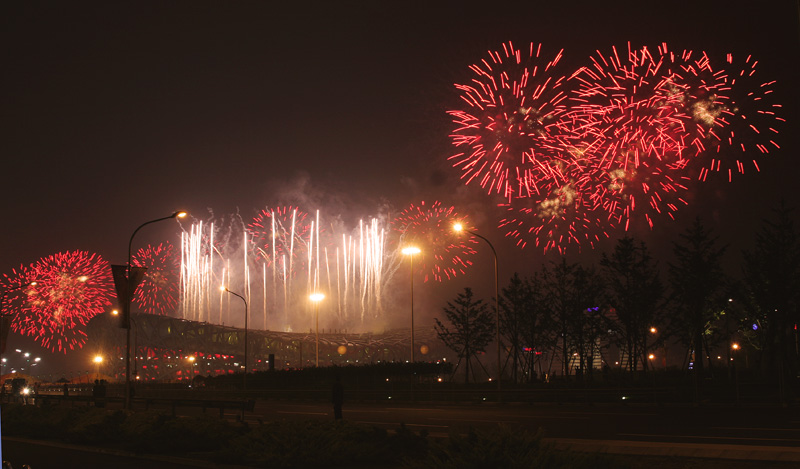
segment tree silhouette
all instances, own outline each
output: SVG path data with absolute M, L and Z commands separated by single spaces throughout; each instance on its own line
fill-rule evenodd
M 762 348 L 762 370 L 768 373 L 775 374 L 780 378 L 781 392 L 785 389 L 783 382 L 787 376 L 795 376 L 798 369 L 798 355 L 795 329 L 800 321 L 798 314 L 798 302 L 800 302 L 800 240 L 791 217 L 792 210 L 783 203 L 775 210 L 776 220 L 765 220 L 762 229 L 756 234 L 755 251 L 744 253 L 744 282 L 750 301 L 752 318 L 759 326 L 759 335 Z
M 698 217 L 684 234 L 680 235 L 681 241 L 673 243 L 673 253 L 676 261 L 669 265 L 669 276 L 675 310 L 671 328 L 677 333 L 679 340 L 695 353 L 694 368 L 697 377 L 702 377 L 704 373 L 704 357 L 710 354 L 705 340 L 713 324 L 723 312 L 727 302 L 725 291 L 726 280 L 724 276 L 721 261 L 727 247 L 717 247 L 718 238 L 712 236 L 710 231 L 705 229 Z
M 536 353 L 550 345 L 548 341 L 550 326 L 549 315 L 545 305 L 538 276 L 534 275 L 533 279 L 521 278 L 516 272 L 511 279 L 508 286 L 502 289 L 499 302 L 501 325 L 501 332 L 510 346 L 509 358 L 512 362 L 512 380 L 518 381 L 517 369 L 524 368 L 529 382 L 534 375 Z
M 640 359 L 643 367 L 646 371 L 647 332 L 661 312 L 659 308 L 663 292 L 663 286 L 659 278 L 657 266 L 649 254 L 644 242 L 636 244 L 632 238 L 626 237 L 619 240 L 611 256 L 603 254 L 601 261 L 608 287 L 607 299 L 609 306 L 615 309 L 620 329 L 620 345 L 627 353 L 627 366 L 631 372 L 637 369 L 636 361 Z
M 458 355 L 459 359 L 457 367 L 464 361 L 465 365 L 465 383 L 469 383 L 471 360 L 479 353 L 485 352 L 485 347 L 491 342 L 495 328 L 494 321 L 488 310 L 488 306 L 480 299 L 474 300 L 471 288 L 465 288 L 464 293 L 459 293 L 453 302 L 448 302 L 447 306 L 443 308 L 448 322 L 453 327 L 452 331 L 436 317 L 435 329 L 440 339 L 444 344 Z

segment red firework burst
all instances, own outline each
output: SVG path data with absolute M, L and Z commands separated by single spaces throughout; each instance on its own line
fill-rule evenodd
M 743 61 L 737 62 L 731 53 L 726 58 L 727 71 L 724 75 L 725 85 L 730 96 L 724 103 L 715 107 L 712 114 L 719 129 L 715 131 L 717 138 L 712 142 L 710 150 L 705 156 L 699 176 L 699 180 L 706 180 L 710 172 L 724 173 L 730 181 L 735 173 L 743 174 L 748 165 L 759 171 L 758 161 L 772 149 L 780 148 L 776 140 L 780 127 L 786 120 L 780 116 L 783 107 L 776 100 L 774 89 L 775 81 L 765 81 L 758 76 L 756 68 L 759 62 L 751 56 L 747 56 Z
M 502 50 L 488 52 L 489 58 L 469 67 L 474 74 L 470 84 L 456 84 L 466 105 L 465 109 L 448 111 L 456 127 L 450 136 L 452 143 L 462 151 L 450 157 L 453 166 L 460 169 L 467 184 L 475 180 L 490 193 L 502 194 L 505 198 L 534 196 L 549 192 L 551 186 L 558 183 L 559 173 L 554 161 L 559 161 L 561 148 L 556 137 L 564 132 L 560 120 L 565 111 L 563 102 L 567 97 L 561 86 L 565 78 L 554 74 L 554 70 L 562 55 L 562 50 L 547 60 L 541 56 L 541 45 L 530 44 L 527 50 L 517 49 L 509 42 L 502 45 Z
M 518 246 L 523 248 L 530 244 L 540 248 L 545 252 L 551 249 L 556 249 L 562 254 L 566 252 L 568 245 L 573 244 L 579 248 L 585 243 L 592 247 L 602 237 L 608 237 L 607 228 L 613 224 L 609 221 L 600 219 L 599 215 L 603 213 L 599 204 L 585 188 L 586 184 L 582 173 L 575 171 L 567 183 L 552 190 L 548 197 L 515 199 L 499 206 L 507 208 L 507 217 L 499 221 L 499 228 L 506 230 L 506 236 L 515 239 Z
M 173 253 L 173 246 L 168 242 L 155 246 L 151 245 L 141 249 L 133 255 L 132 265 L 147 268 L 145 275 L 135 294 L 134 304 L 144 312 L 150 314 L 157 314 L 164 315 L 175 310 L 178 303 L 178 263 Z
M 28 283 L 22 290 L 22 303 L 11 323 L 12 330 L 33 337 L 45 348 L 63 353 L 82 347 L 87 337 L 83 328 L 92 317 L 103 312 L 111 303 L 113 291 L 109 264 L 98 255 L 82 251 L 74 251 L 55 254 L 40 260 L 27 269 L 25 278 Z
M 672 74 L 664 64 L 664 55 L 653 56 L 646 47 L 634 51 L 628 44 L 627 60 L 621 60 L 617 48 L 612 48 L 612 54 L 606 57 L 599 52 L 592 60 L 592 66 L 582 67 L 571 76 L 570 81 L 576 85 L 570 100 L 572 127 L 579 132 L 581 140 L 592 141 L 591 145 L 596 148 L 597 166 L 603 168 L 621 167 L 626 170 L 637 167 L 645 158 L 671 162 L 683 159 L 684 141 L 683 124 L 677 111 L 683 96 L 670 89 Z
M 627 229 L 635 213 L 641 214 L 651 228 L 656 215 L 666 213 L 670 216 L 685 202 L 681 194 L 687 189 L 685 171 L 688 162 L 685 153 L 688 144 L 698 141 L 687 133 L 686 106 L 692 106 L 690 96 L 700 96 L 699 92 L 672 70 L 683 70 L 683 62 L 667 51 L 666 45 L 660 46 L 655 56 L 645 47 L 634 51 L 628 44 L 627 60 L 621 60 L 616 49 L 608 56 L 598 55 L 592 59 L 593 66 L 580 68 L 571 78 L 577 85 L 571 98 L 573 127 L 579 130 L 577 139 L 586 143 L 579 166 L 584 175 L 581 179 L 582 191 L 591 193 L 592 207 L 602 207 L 608 214 L 607 219 Z M 680 57 L 687 60 L 692 54 L 685 52 Z
M 470 257 L 476 253 L 473 245 L 478 243 L 474 236 L 460 235 L 454 232 L 454 223 L 459 222 L 469 231 L 475 230 L 466 218 L 457 214 L 454 207 L 445 207 L 437 201 L 429 205 L 423 201 L 418 205 L 412 204 L 398 215 L 392 222 L 393 230 L 400 234 L 400 244 L 412 243 L 423 251 L 415 260 L 416 270 L 423 275 L 425 283 L 431 278 L 442 281 L 464 273 L 465 269 L 472 265 Z
M 677 112 L 676 117 L 683 122 L 682 132 L 683 146 L 693 149 L 693 154 L 688 155 L 689 158 L 697 157 L 704 153 L 709 145 L 720 140 L 716 133 L 721 125 L 725 125 L 721 115 L 724 109 L 729 106 L 729 95 L 730 87 L 726 82 L 725 70 L 714 68 L 705 52 L 696 54 L 688 49 L 679 54 L 668 52 L 666 44 L 662 44 L 659 48 L 663 62 L 665 81 L 658 92 L 669 105 L 674 107 Z
M 529 244 L 562 252 L 568 244 L 594 243 L 617 225 L 627 230 L 633 221 L 644 220 L 651 229 L 657 216 L 673 217 L 678 208 L 687 204 L 685 195 L 690 189 L 691 174 L 699 167 L 699 180 L 705 180 L 710 171 L 743 173 L 747 164 L 741 156 L 748 155 L 758 170 L 756 158 L 779 146 L 774 139 L 783 120 L 779 115 L 781 106 L 774 101 L 773 84 L 756 78 L 756 62 L 749 56 L 737 69 L 731 54 L 727 58 L 728 70 L 713 65 L 706 52 L 670 52 L 664 42 L 651 52 L 647 47 L 635 49 L 628 43 L 627 54 L 614 48 L 606 55 L 598 51 L 591 59 L 591 65 L 579 68 L 567 80 L 535 81 L 536 72 L 529 75 L 521 54 L 509 42 L 501 52 L 490 53 L 490 61 L 471 67 L 477 76 L 470 85 L 457 85 L 470 109 L 449 112 L 458 126 L 451 138 L 456 146 L 468 145 L 470 151 L 453 156 L 468 182 L 477 177 L 483 187 L 506 196 L 508 216 L 499 223 L 521 248 Z M 539 49 L 532 46 L 526 60 L 539 57 Z M 560 54 L 542 69 L 551 72 Z M 525 91 L 531 82 L 537 85 L 535 94 Z M 523 105 L 520 100 L 532 97 L 534 105 Z M 524 155 L 520 158 L 507 160 L 508 155 Z M 533 118 L 528 119 L 529 108 L 534 110 Z
M 25 304 L 27 298 L 26 291 L 31 284 L 36 282 L 34 273 L 32 269 L 20 265 L 19 269 L 12 269 L 11 274 L 3 274 L 3 277 L 0 281 L 0 286 L 4 290 L 0 299 L 0 315 L 7 317 L 13 317 L 20 311 Z
M 289 206 L 262 210 L 247 227 L 253 236 L 252 241 L 258 254 L 272 265 L 284 266 L 284 262 L 296 264 L 304 258 L 301 253 L 305 252 L 305 242 L 312 225 L 307 213 L 302 211 L 295 207 Z

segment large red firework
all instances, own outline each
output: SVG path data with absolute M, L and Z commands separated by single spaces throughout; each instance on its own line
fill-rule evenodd
M 446 207 L 437 201 L 427 205 L 423 200 L 419 205 L 412 204 L 398 215 L 392 222 L 393 230 L 400 235 L 400 247 L 412 244 L 420 249 L 421 253 L 414 258 L 415 271 L 423 275 L 426 282 L 430 279 L 442 281 L 464 273 L 466 268 L 472 265 L 470 257 L 477 253 L 473 246 L 478 243 L 474 236 L 456 233 L 453 226 L 459 222 L 467 230 L 474 232 L 474 228 L 465 217 L 457 214 L 454 207 Z
M 132 265 L 147 268 L 145 275 L 134 296 L 134 304 L 144 312 L 150 314 L 158 314 L 163 315 L 175 311 L 178 303 L 178 262 L 173 253 L 173 246 L 167 242 L 154 246 L 150 245 L 141 249 L 132 256 Z
M 86 335 L 83 328 L 92 317 L 103 312 L 110 305 L 113 294 L 112 279 L 109 265 L 99 255 L 81 251 L 59 253 L 43 258 L 24 271 L 24 279 L 26 284 L 22 289 L 21 303 L 16 311 L 11 324 L 12 330 L 21 334 L 31 336 L 47 349 L 64 353 L 82 347 L 86 340 Z
M 668 53 L 666 45 L 661 45 L 654 56 L 647 48 L 632 49 L 629 43 L 626 59 L 621 59 L 616 47 L 608 57 L 598 53 L 590 66 L 579 69 L 571 78 L 576 86 L 571 97 L 573 128 L 578 130 L 577 140 L 586 142 L 581 168 L 588 176 L 583 178 L 582 192 L 589 192 L 593 207 L 602 206 L 608 214 L 607 219 L 628 229 L 632 217 L 638 213 L 652 227 L 654 217 L 665 213 L 670 215 L 686 202 L 681 193 L 687 190 L 685 171 L 688 162 L 685 150 L 694 140 L 687 135 L 686 117 L 687 95 L 695 91 L 687 84 L 677 86 L 681 81 L 673 71 L 682 69 L 674 55 Z M 691 54 L 685 53 L 680 57 L 687 58 Z
M 646 159 L 673 162 L 683 158 L 684 143 L 682 122 L 677 112 L 683 96 L 670 89 L 672 75 L 669 68 L 664 65 L 664 55 L 659 53 L 654 56 L 647 47 L 632 49 L 629 43 L 626 57 L 622 58 L 615 47 L 607 57 L 598 52 L 596 57 L 592 57 L 592 65 L 580 68 L 569 79 L 575 85 L 570 100 L 570 114 L 573 120 L 572 128 L 578 130 L 582 140 L 595 140 L 597 166 L 604 168 L 620 167 L 626 170 L 634 168 Z
M 462 170 L 462 178 L 468 183 L 475 181 L 489 193 L 501 194 L 505 198 L 536 196 L 550 191 L 551 186 L 560 182 L 559 166 L 552 164 L 561 156 L 557 136 L 564 132 L 559 121 L 565 110 L 563 102 L 567 96 L 562 87 L 564 77 L 555 74 L 554 70 L 562 55 L 561 51 L 546 60 L 541 54 L 541 45 L 530 44 L 526 50 L 518 49 L 510 42 L 503 45 L 501 50 L 488 52 L 489 58 L 469 67 L 474 74 L 470 84 L 455 84 L 465 105 L 463 109 L 447 111 L 456 126 L 450 136 L 452 143 L 461 151 L 449 157 L 454 167 Z
M 288 264 L 302 265 L 303 256 L 301 254 L 305 253 L 306 239 L 311 228 L 311 223 L 307 213 L 300 210 L 296 207 L 286 206 L 262 210 L 247 227 L 248 231 L 253 235 L 252 241 L 258 254 L 272 265 L 284 267 L 284 262 Z M 296 272 L 296 266 L 291 269 Z

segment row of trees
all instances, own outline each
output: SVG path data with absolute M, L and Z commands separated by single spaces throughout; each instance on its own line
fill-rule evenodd
M 502 341 L 508 353 L 503 370 L 515 381 L 530 380 L 543 369 L 541 357 L 547 357 L 549 371 L 555 357 L 559 358 L 562 373 L 570 374 L 570 363 L 581 373 L 591 373 L 598 354 L 613 346 L 619 349 L 624 360 L 620 365 L 631 372 L 648 369 L 648 353 L 669 343 L 678 343 L 686 352 L 685 361 L 692 360 L 695 376 L 702 377 L 712 365 L 713 351 L 730 345 L 735 340 L 756 352 L 753 362 L 766 376 L 795 377 L 800 369 L 800 351 L 798 347 L 798 301 L 800 294 L 800 242 L 791 216 L 793 212 L 783 204 L 775 210 L 775 219 L 765 221 L 757 235 L 753 250 L 744 253 L 741 275 L 737 278 L 725 274 L 722 262 L 727 249 L 698 219 L 672 246 L 673 258 L 664 270 L 651 255 L 646 245 L 629 237 L 620 239 L 611 253 L 603 254 L 599 265 L 586 266 L 568 263 L 566 259 L 546 265 L 529 277 L 512 276 L 499 298 Z M 494 312 L 483 300 L 475 298 L 471 289 L 467 288 L 444 308 L 445 320 L 436 319 L 436 330 L 440 339 L 459 356 L 466 369 L 466 381 L 474 374 L 474 360 L 494 338 Z

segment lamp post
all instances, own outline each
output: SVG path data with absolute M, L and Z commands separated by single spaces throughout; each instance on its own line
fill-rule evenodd
M 194 385 L 193 384 L 194 372 L 194 367 L 196 364 L 196 357 L 195 355 L 191 355 L 187 357 L 187 361 L 189 362 L 188 373 L 189 377 L 188 381 L 190 386 Z
M 143 223 L 135 229 L 129 240 L 128 251 L 128 255 L 126 267 L 126 279 L 128 288 L 122 306 L 123 310 L 124 326 L 126 330 L 126 343 L 125 360 L 126 368 L 125 391 L 125 409 L 130 409 L 131 405 L 131 380 L 130 382 L 131 368 L 130 356 L 131 350 L 131 329 L 129 320 L 130 316 L 132 298 L 134 290 L 135 285 L 131 285 L 132 263 L 132 244 L 135 236 L 141 228 L 147 225 L 166 220 L 185 217 L 188 213 L 184 211 L 177 211 L 169 216 L 156 219 Z
M 322 293 L 316 292 L 309 296 L 310 300 L 314 303 L 315 307 L 315 319 L 316 353 L 316 367 L 319 368 L 319 304 L 326 296 Z
M 411 288 L 410 292 L 411 314 L 411 364 L 415 363 L 415 347 L 414 324 L 414 310 L 413 287 L 413 280 L 414 276 L 413 265 L 413 261 L 414 255 L 418 254 L 422 251 L 417 247 L 413 246 L 409 246 L 402 249 L 402 253 L 410 257 L 410 284 Z
M 498 262 L 498 257 L 495 248 L 489 240 L 483 236 L 473 231 L 467 229 L 460 223 L 456 223 L 453 227 L 456 232 L 464 231 L 483 240 L 488 244 L 492 251 L 494 258 L 495 284 L 495 311 L 496 331 L 497 353 L 497 365 L 498 375 L 497 380 L 498 402 L 502 401 L 501 386 L 502 365 L 501 358 L 500 326 L 499 303 L 499 285 Z
M 220 289 L 235 296 L 239 298 L 243 301 L 245 308 L 245 315 L 244 338 L 244 370 L 245 370 L 243 378 L 243 388 L 246 392 L 246 377 L 248 370 L 248 304 L 244 297 L 230 290 L 226 286 L 221 286 Z
M 741 348 L 738 343 L 734 342 L 730 346 L 734 356 L 730 358 L 733 363 L 733 370 L 734 374 L 735 388 L 736 404 L 739 405 L 740 401 L 739 383 L 738 372 L 739 365 L 737 362 L 737 353 Z
M 103 357 L 100 355 L 96 355 L 93 359 L 93 361 L 96 365 L 96 379 L 101 379 L 99 378 L 100 372 L 99 374 L 100 367 L 103 361 Z

